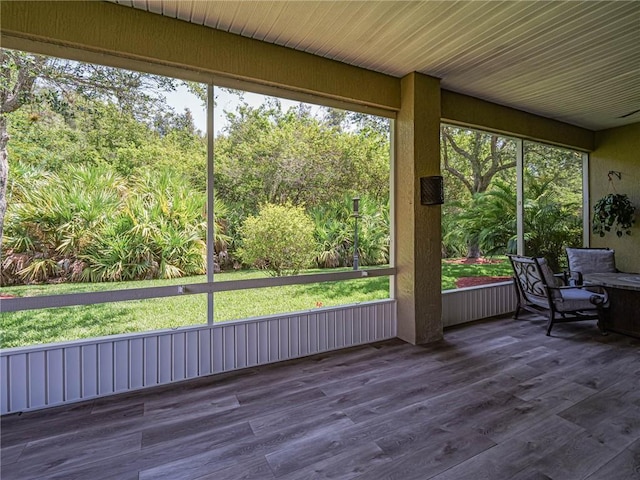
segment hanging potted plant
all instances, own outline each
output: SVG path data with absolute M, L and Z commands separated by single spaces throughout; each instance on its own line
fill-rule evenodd
M 622 237 L 623 233 L 631 235 L 631 228 L 635 221 L 634 216 L 635 208 L 626 194 L 607 194 L 596 203 L 593 210 L 592 232 L 602 237 L 614 227 L 618 237 Z

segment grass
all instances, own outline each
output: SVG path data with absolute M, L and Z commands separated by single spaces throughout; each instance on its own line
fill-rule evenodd
M 109 335 L 179 327 L 206 323 L 206 295 L 186 295 L 173 297 L 70 307 L 23 311 L 0 314 L 0 346 L 4 348 L 65 341 Z M 214 321 L 219 322 L 272 314 L 284 313 L 389 298 L 389 277 L 373 277 L 346 281 L 274 287 L 215 293 L 214 298 Z M 3 287 L 2 293 L 18 296 L 54 295 L 59 294 L 205 282 L 205 276 L 179 279 L 113 283 L 39 285 Z M 466 276 L 493 276 L 508 275 L 510 270 L 508 263 L 504 262 L 498 264 L 472 265 L 443 263 L 443 289 L 455 288 L 455 279 Z M 215 281 L 226 281 L 265 277 L 265 273 L 257 271 L 240 271 L 218 274 Z M 314 270 L 308 273 L 323 271 L 327 270 Z
M 512 269 L 506 257 L 495 257 L 492 259 L 498 263 L 472 264 L 449 263 L 446 260 L 442 262 L 442 290 L 456 289 L 456 280 L 463 277 L 487 277 L 512 276 Z

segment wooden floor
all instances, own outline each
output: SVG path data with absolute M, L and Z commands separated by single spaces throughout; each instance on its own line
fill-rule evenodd
M 2 479 L 233 479 L 421 479 L 449 480 L 600 479 L 640 479 L 640 341 L 614 334 L 602 338 L 593 322 L 554 326 L 553 337 L 544 336 L 544 320 L 529 316 L 526 320 L 499 319 L 448 330 L 444 341 L 426 346 L 412 346 L 396 340 L 152 390 L 1 418 Z

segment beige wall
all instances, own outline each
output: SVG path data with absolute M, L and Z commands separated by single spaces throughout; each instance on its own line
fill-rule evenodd
M 627 126 L 596 132 L 596 148 L 590 156 L 590 179 L 589 183 L 590 195 L 590 211 L 597 200 L 608 193 L 615 193 L 609 184 L 607 175 L 610 170 L 621 172 L 621 181 L 614 177 L 613 182 L 617 193 L 628 195 L 631 201 L 636 207 L 636 222 L 631 232 L 631 236 L 624 235 L 621 239 L 614 234 L 608 234 L 604 237 L 595 236 L 591 234 L 591 246 L 598 247 L 610 247 L 616 251 L 616 264 L 620 270 L 640 273 L 640 122 Z
M 459 93 L 443 90 L 441 95 L 442 99 L 441 114 L 443 121 L 482 128 L 504 134 L 517 136 L 526 139 L 535 140 L 590 152 L 594 147 L 594 132 L 572 125 L 500 105 Z

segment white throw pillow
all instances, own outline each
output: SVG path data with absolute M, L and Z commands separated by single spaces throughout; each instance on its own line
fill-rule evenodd
M 616 273 L 615 260 L 615 254 L 613 250 L 601 249 L 566 248 L 570 272 L 579 272 L 583 274 L 600 273 Z

